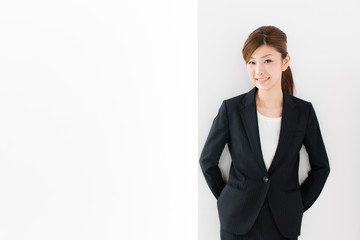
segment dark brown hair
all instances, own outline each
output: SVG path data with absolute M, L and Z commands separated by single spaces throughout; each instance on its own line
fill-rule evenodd
M 242 51 L 243 57 L 246 63 L 249 61 L 251 56 L 255 50 L 259 47 L 263 45 L 268 45 L 275 48 L 281 54 L 282 60 L 288 55 L 287 48 L 287 37 L 285 33 L 278 28 L 274 26 L 262 26 L 253 31 L 248 37 L 243 47 Z M 281 86 L 285 91 L 291 95 L 294 95 L 295 88 L 292 73 L 289 65 L 286 70 L 282 72 Z

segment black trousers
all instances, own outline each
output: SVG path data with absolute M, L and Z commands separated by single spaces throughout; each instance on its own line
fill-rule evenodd
M 243 235 L 239 235 L 231 233 L 221 230 L 220 231 L 221 240 L 297 240 L 299 237 L 289 239 L 284 237 L 280 232 L 274 220 L 271 212 L 269 206 L 267 196 L 258 216 L 253 226 L 247 234 Z

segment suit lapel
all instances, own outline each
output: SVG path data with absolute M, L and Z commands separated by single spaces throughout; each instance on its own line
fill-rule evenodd
M 257 113 L 255 94 L 258 87 L 255 87 L 247 93 L 244 98 L 242 104 L 240 111 L 241 116 L 243 121 L 245 130 L 251 147 L 256 159 L 256 161 L 260 168 L 263 173 L 267 172 L 270 174 L 282 158 L 287 149 L 291 139 L 293 131 L 296 127 L 296 123 L 298 118 L 298 113 L 295 108 L 296 104 L 295 103 L 287 92 L 283 90 L 283 106 L 281 123 L 279 140 L 277 148 L 271 165 L 268 172 L 265 165 L 261 148 L 259 133 Z

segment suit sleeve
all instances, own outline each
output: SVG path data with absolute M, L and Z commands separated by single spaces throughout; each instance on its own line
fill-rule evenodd
M 220 169 L 218 166 L 219 160 L 225 145 L 228 141 L 229 137 L 229 133 L 227 113 L 225 100 L 224 100 L 219 110 L 217 115 L 214 119 L 209 133 L 202 151 L 201 153 L 199 162 L 206 181 L 209 187 L 217 200 L 222 190 L 226 184 L 223 179 Z
M 315 111 L 312 104 L 310 102 L 310 106 L 307 125 L 306 132 L 303 143 L 305 147 L 308 154 L 311 169 L 308 174 L 308 176 L 304 182 L 301 186 L 301 190 L 303 205 L 303 210 L 304 212 L 311 207 L 316 200 L 320 194 L 330 172 L 330 168 L 328 158 L 322 137 L 319 124 L 316 115 Z

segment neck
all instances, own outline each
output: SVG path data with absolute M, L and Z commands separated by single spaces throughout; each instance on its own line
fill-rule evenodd
M 282 90 L 281 88 L 277 88 L 275 89 L 268 90 L 264 90 L 258 89 L 256 92 L 256 105 L 264 108 L 275 108 L 282 107 L 283 103 L 283 95 Z

